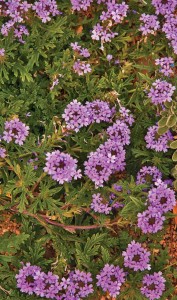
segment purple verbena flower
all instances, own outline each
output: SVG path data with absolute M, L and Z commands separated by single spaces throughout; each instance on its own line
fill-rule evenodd
M 117 266 L 106 264 L 104 267 L 96 277 L 97 279 L 97 286 L 100 286 L 103 290 L 105 292 L 109 292 L 110 296 L 113 297 L 117 297 L 120 293 L 120 289 L 122 285 L 125 281 L 125 278 L 126 274 L 123 269 L 118 266 Z
M 137 179 L 136 183 L 139 184 L 150 183 L 148 182 L 152 183 L 153 181 L 153 183 L 157 181 L 157 179 L 161 179 L 162 178 L 162 174 L 158 168 L 154 166 L 150 167 L 152 166 L 145 166 L 141 168 L 137 174 Z
M 173 70 L 171 68 L 172 65 L 174 65 L 174 61 L 172 57 L 162 57 L 164 58 L 157 59 L 155 60 L 155 64 L 161 67 L 159 70 L 159 72 L 165 75 L 165 76 L 169 76 L 169 75 L 173 74 Z
M 138 227 L 141 228 L 142 232 L 146 234 L 147 233 L 155 233 L 160 230 L 162 229 L 165 218 L 157 208 L 150 206 L 149 205 L 148 209 L 141 213 L 138 213 L 137 218 L 138 216 Z
M 148 194 L 148 201 L 152 207 L 156 207 L 162 213 L 168 212 L 168 211 L 172 210 L 176 203 L 176 201 L 175 192 L 171 189 L 166 186 L 168 185 L 161 181 L 159 185 L 158 186 L 151 189 Z
M 69 287 L 68 294 L 70 293 L 70 295 L 76 297 L 76 299 L 83 299 L 81 298 L 86 297 L 90 294 L 93 293 L 93 289 L 91 273 L 89 272 L 87 273 L 83 271 L 77 270 L 73 271 L 75 272 L 70 272 L 69 275 L 70 283 Z
M 46 164 L 44 168 L 44 171 L 51 175 L 52 179 L 56 180 L 57 181 L 61 184 L 65 182 L 70 182 L 73 178 L 75 179 L 80 178 L 82 177 L 81 173 L 81 169 L 77 170 L 77 160 L 71 157 L 69 154 L 63 153 L 58 150 L 56 150 L 51 153 L 47 153 L 46 156 Z
M 111 140 L 118 142 L 122 145 L 129 145 L 130 143 L 130 130 L 126 123 L 124 121 L 118 120 L 112 126 L 108 127 L 107 132 L 108 135 Z
M 172 84 L 167 82 L 168 81 L 158 79 L 153 83 L 149 93 L 148 92 L 148 97 L 150 98 L 152 103 L 156 105 L 165 103 L 166 102 L 171 102 L 172 100 L 172 96 L 174 92 L 175 88 L 176 89 Z
M 0 50 L 0 54 L 1 58 L 3 56 L 5 56 L 5 50 L 6 49 L 2 48 Z
M 165 289 L 165 283 L 166 281 L 162 275 L 162 272 L 155 272 L 152 274 L 148 274 L 143 277 L 142 283 L 143 285 L 141 289 L 141 293 L 145 296 L 150 300 L 160 299 Z
M 17 144 L 22 145 L 24 142 L 29 133 L 29 126 L 27 126 L 18 119 L 20 118 L 15 118 L 13 119 L 5 122 L 4 130 L 3 135 L 3 139 L 8 143 L 12 141 L 13 141 Z
M 157 130 L 158 132 L 158 127 L 159 126 L 155 125 L 148 128 L 148 131 L 145 137 L 146 145 L 147 148 L 150 149 L 154 150 L 157 152 L 161 152 L 159 151 L 166 152 L 167 152 L 169 147 L 168 144 L 169 141 L 173 140 L 173 137 L 170 131 L 169 130 L 165 133 L 161 135 L 158 135 Z
M 5 158 L 6 156 L 6 150 L 4 148 L 0 147 L 0 158 Z
M 40 267 L 36 266 L 31 266 L 31 264 L 30 263 L 26 263 L 26 265 L 23 265 L 22 269 L 19 270 L 19 272 L 15 277 L 17 281 L 17 287 L 19 288 L 21 292 L 26 293 L 30 295 L 34 294 L 35 292 L 36 285 L 36 281 L 34 277 L 35 277 L 36 273 L 41 271 Z
M 151 15 L 143 13 L 140 18 L 140 22 L 141 20 L 144 24 L 141 25 L 139 29 L 139 30 L 142 31 L 143 36 L 144 35 L 151 34 L 155 34 L 156 31 L 160 28 L 160 24 L 158 20 L 157 16 L 153 15 Z
M 107 102 L 97 99 L 92 102 L 86 102 L 86 105 L 85 105 L 89 118 L 89 122 L 92 123 L 97 122 L 95 123 L 105 122 L 109 122 L 112 120 L 113 116 L 115 113 L 115 108 L 110 108 L 110 106 Z
M 79 130 L 79 129 L 90 124 L 90 116 L 89 116 L 87 108 L 77 101 L 77 99 L 74 99 L 73 101 L 68 104 L 64 111 L 64 115 L 63 113 L 62 116 L 64 119 L 65 120 L 67 129 L 76 131 L 77 133 Z
M 92 210 L 93 209 L 96 212 L 106 214 L 106 215 L 110 213 L 112 209 L 113 208 L 109 206 L 109 202 L 105 199 L 102 197 L 100 193 L 96 193 L 98 194 L 93 194 L 92 197 L 92 202 L 90 206 Z
M 161 14 L 165 16 L 172 14 L 175 10 L 176 6 L 177 5 L 176 0 L 166 0 L 165 2 L 162 0 L 152 0 L 152 4 L 155 8 L 157 16 L 159 14 Z
M 73 67 L 74 72 L 78 74 L 79 76 L 83 75 L 87 73 L 90 73 L 92 71 L 91 66 L 90 64 L 84 61 L 80 61 L 80 59 L 77 59 L 74 64 Z
M 45 23 L 51 20 L 51 15 L 54 16 L 61 14 L 61 13 L 58 9 L 56 0 L 39 0 L 34 2 L 34 5 L 32 5 L 32 9 L 36 12 L 37 16 L 41 19 L 43 23 Z
M 124 258 L 124 266 L 134 270 L 134 271 L 138 271 L 138 270 L 142 271 L 148 269 L 146 270 L 150 270 L 151 268 L 149 263 L 150 261 L 150 252 L 145 249 L 140 243 L 133 241 L 128 245 L 126 251 L 123 251 L 122 254 Z
M 134 119 L 132 114 L 130 114 L 130 110 L 125 108 L 126 107 L 121 106 L 119 110 L 120 115 L 121 119 L 130 126 L 132 126 L 133 122 L 134 124 Z

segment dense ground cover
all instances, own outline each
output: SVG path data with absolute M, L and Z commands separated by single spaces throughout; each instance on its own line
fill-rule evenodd
M 124 2 L 113 0 L 41 0 L 35 1 L 5 0 L 0 2 L 0 28 L 1 32 L 0 49 L 0 207 L 0 299 L 16 300 L 51 299 L 61 300 L 98 299 L 177 299 L 175 291 L 176 261 L 171 262 L 164 237 L 169 235 L 169 222 L 175 221 L 173 212 L 177 213 L 175 192 L 177 188 L 177 146 L 176 123 L 177 119 L 176 90 L 177 18 L 176 12 L 177 2 L 173 0 L 131 1 Z

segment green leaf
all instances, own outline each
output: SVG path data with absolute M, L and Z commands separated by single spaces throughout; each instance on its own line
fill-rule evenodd
M 158 123 L 159 127 L 164 127 L 166 124 L 168 118 L 166 117 L 162 117 L 159 121 Z
M 157 134 L 158 133 L 160 135 L 161 135 L 167 132 L 168 131 L 168 127 L 166 126 L 158 128 Z
M 177 149 L 177 140 L 170 143 L 170 148 L 173 149 Z
M 169 128 L 175 126 L 176 122 L 177 124 L 177 119 L 176 115 L 172 115 L 170 116 L 169 116 L 166 124 Z
M 173 154 L 172 159 L 173 161 L 177 161 L 177 149 Z

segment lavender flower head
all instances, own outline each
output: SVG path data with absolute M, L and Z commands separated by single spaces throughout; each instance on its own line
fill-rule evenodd
M 161 73 L 165 75 L 165 76 L 169 76 L 169 75 L 173 74 L 173 69 L 172 71 L 171 66 L 174 66 L 174 61 L 172 57 L 162 57 L 164 58 L 157 59 L 155 60 L 155 64 L 161 67 L 159 71 Z
M 54 16 L 61 14 L 61 11 L 60 13 L 57 7 L 57 3 L 56 0 L 37 0 L 39 1 L 35 1 L 34 5 L 32 7 L 33 11 L 34 9 L 35 11 L 38 16 L 42 21 L 44 23 L 45 23 L 51 20 L 51 15 Z
M 46 164 L 44 168 L 44 171 L 51 175 L 52 179 L 56 180 L 57 181 L 61 184 L 65 182 L 70 182 L 74 177 L 74 179 L 81 178 L 81 169 L 77 170 L 77 160 L 72 158 L 69 154 L 63 153 L 58 150 L 56 150 L 51 153 L 47 153 L 46 156 Z
M 76 41 L 75 43 L 71 43 L 71 46 L 73 50 L 78 52 L 80 56 L 82 56 L 86 58 L 90 57 L 90 54 L 87 48 L 82 48 L 81 45 L 80 47 Z
M 148 274 L 144 276 L 142 281 L 143 285 L 141 289 L 141 293 L 145 296 L 150 300 L 160 299 L 165 289 L 165 283 L 166 281 L 162 275 L 162 272 L 154 272 L 154 274 Z
M 165 133 L 159 136 L 157 132 L 158 130 L 158 126 L 156 125 L 149 127 L 148 131 L 145 137 L 146 145 L 147 148 L 150 149 L 154 150 L 157 152 L 161 152 L 159 151 L 166 152 L 167 152 L 169 147 L 168 144 L 169 141 L 173 140 L 173 137 L 170 131 L 169 130 Z
M 97 286 L 100 286 L 103 290 L 105 292 L 109 292 L 109 293 L 111 297 L 115 297 L 119 295 L 120 293 L 120 289 L 122 285 L 125 281 L 125 278 L 126 274 L 123 269 L 118 266 L 117 266 L 106 264 L 102 270 L 101 270 L 99 275 L 96 276 L 97 280 Z
M 117 24 L 122 23 L 123 19 L 127 16 L 127 12 L 129 7 L 125 2 L 123 2 L 119 4 L 114 1 L 109 1 L 106 3 L 107 7 L 107 12 L 103 11 L 100 17 L 100 19 L 101 21 L 112 20 Z
M 176 1 L 174 0 L 166 0 L 165 2 L 162 0 L 152 0 L 152 4 L 155 8 L 157 16 L 159 14 L 161 14 L 165 16 L 172 14 L 175 10 L 176 6 Z
M 96 193 L 98 194 L 93 194 L 92 197 L 92 202 L 90 206 L 92 210 L 93 209 L 96 212 L 106 214 L 106 215 L 110 213 L 112 209 L 113 208 L 109 206 L 109 202 L 105 199 L 102 197 L 100 193 Z
M 0 54 L 1 58 L 3 56 L 5 56 L 5 50 L 6 49 L 2 48 L 0 50 Z
M 117 171 L 123 171 L 125 167 L 125 151 L 119 142 L 113 141 L 109 139 L 108 141 L 103 144 L 98 148 L 96 152 L 91 152 L 88 157 L 88 161 L 84 162 L 85 168 L 85 174 L 94 182 L 96 187 L 101 186 L 103 186 L 104 181 L 108 180 L 110 175 Z
M 128 124 L 130 126 L 132 126 L 133 122 L 134 124 L 134 119 L 132 114 L 130 114 L 130 110 L 125 108 L 126 107 L 121 106 L 119 110 L 120 115 L 124 122 Z
M 97 122 L 95 123 L 106 122 L 110 122 L 112 118 L 115 113 L 115 108 L 110 108 L 109 104 L 107 102 L 97 99 L 92 102 L 86 102 L 86 106 L 85 106 L 89 117 L 89 121 L 90 123 Z
M 69 276 L 70 282 L 69 289 L 68 293 L 70 293 L 70 295 L 76 297 L 76 299 L 80 299 L 84 297 L 86 297 L 90 294 L 93 293 L 93 289 L 91 273 L 87 273 L 83 271 L 77 270 L 73 271 L 75 272 L 70 272 Z
M 137 179 L 136 183 L 139 184 L 149 183 L 153 182 L 153 183 L 157 181 L 157 179 L 161 179 L 162 178 L 162 174 L 158 168 L 154 166 L 150 167 L 152 166 L 145 166 L 143 167 L 142 167 L 139 171 L 137 175 Z
M 2 147 L 0 147 L 0 158 L 5 158 L 6 156 L 6 150 Z
M 149 207 L 149 208 L 143 212 L 142 213 L 138 213 L 137 218 L 138 216 L 138 227 L 141 228 L 142 232 L 146 234 L 147 233 L 155 233 L 162 229 L 165 218 L 162 214 L 157 208 L 150 206 Z
M 134 271 L 138 271 L 138 270 L 142 271 L 148 269 L 146 270 L 150 270 L 151 268 L 149 263 L 150 261 L 150 252 L 143 248 L 140 243 L 133 241 L 128 245 L 126 251 L 123 251 L 122 254 L 124 258 L 124 266 L 133 269 Z
M 148 97 L 150 98 L 152 103 L 156 105 L 165 103 L 166 102 L 171 102 L 172 100 L 172 96 L 174 92 L 175 88 L 176 89 L 172 84 L 167 82 L 168 81 L 158 79 L 153 83 L 149 93 L 148 92 Z
M 119 143 L 122 145 L 129 145 L 130 143 L 130 130 L 126 123 L 124 121 L 118 120 L 112 126 L 108 127 L 107 132 L 108 135 L 110 139 Z
M 148 194 L 148 200 L 150 204 L 152 207 L 156 207 L 161 213 L 165 213 L 171 210 L 172 210 L 176 203 L 176 201 L 175 192 L 171 189 L 166 186 L 168 185 L 161 181 L 162 182 L 158 183 L 158 186 L 151 189 Z
M 56 295 L 59 289 L 59 285 L 58 281 L 59 277 L 51 272 L 46 273 L 38 271 L 34 276 L 35 282 L 36 280 L 35 294 L 41 297 L 45 297 L 51 299 L 53 299 Z
M 92 71 L 91 66 L 90 64 L 84 61 L 80 61 L 80 59 L 77 59 L 74 64 L 73 67 L 74 72 L 78 74 L 79 76 L 83 75 L 87 73 L 90 73 Z
M 106 42 L 111 42 L 112 38 L 113 38 L 119 34 L 117 33 L 112 32 L 110 28 L 106 27 L 104 27 L 98 23 L 93 27 L 93 28 L 91 36 L 92 39 L 95 40 L 99 41 L 99 39 L 102 43 L 103 45 Z
M 62 116 L 64 119 L 65 120 L 67 129 L 76 131 L 77 133 L 81 127 L 89 125 L 90 121 L 89 117 L 88 112 L 85 106 L 84 106 L 79 102 L 75 99 L 73 101 L 68 104 L 64 111 L 64 115 L 63 113 Z
M 8 143 L 12 141 L 13 141 L 17 144 L 22 145 L 24 142 L 29 133 L 29 126 L 27 126 L 18 119 L 20 118 L 15 118 L 13 119 L 5 122 L 4 130 L 3 135 L 3 139 Z
M 31 266 L 30 262 L 25 265 L 23 265 L 22 269 L 20 269 L 18 274 L 15 277 L 17 281 L 17 286 L 20 290 L 21 292 L 26 293 L 30 295 L 35 294 L 36 282 L 34 278 L 37 272 L 41 271 L 40 267 L 36 266 Z
M 86 11 L 93 1 L 94 0 L 71 0 L 72 8 L 74 10 L 78 11 L 82 10 Z
M 151 15 L 143 13 L 140 18 L 140 22 L 141 20 L 144 24 L 141 25 L 139 29 L 141 32 L 142 30 L 142 34 L 145 35 L 151 34 L 155 34 L 156 30 L 158 30 L 160 28 L 160 24 L 158 20 L 157 16 L 153 15 Z

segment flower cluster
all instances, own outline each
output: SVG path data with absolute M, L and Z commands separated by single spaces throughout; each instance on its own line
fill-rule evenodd
M 115 32 L 112 32 L 110 28 L 109 27 L 105 27 L 103 26 L 99 23 L 97 23 L 93 28 L 91 36 L 92 39 L 95 40 L 99 41 L 100 40 L 102 45 L 106 42 L 110 42 L 112 39 L 113 38 L 119 34 Z
M 93 292 L 93 288 L 91 274 L 82 271 L 76 270 L 74 272 L 70 272 L 68 278 L 63 278 L 59 282 L 59 277 L 51 272 L 46 273 L 42 272 L 40 267 L 31 265 L 28 263 L 20 269 L 18 274 L 16 275 L 17 285 L 21 292 L 31 295 L 34 294 L 38 296 L 47 298 L 52 299 L 61 300 L 63 299 L 68 300 L 72 300 L 70 299 L 77 300 L 82 298 L 80 297 L 86 297 Z
M 92 197 L 92 202 L 90 206 L 95 212 L 103 213 L 105 214 L 109 214 L 111 212 L 112 208 L 113 207 L 109 206 L 109 202 L 105 199 L 102 197 L 100 193 L 96 193 L 98 194 L 93 194 Z
M 4 130 L 2 138 L 8 143 L 12 141 L 13 141 L 17 144 L 22 145 L 24 142 L 29 133 L 29 126 L 27 126 L 18 119 L 20 118 L 15 118 L 13 119 L 5 122 Z
M 150 167 L 152 166 L 146 166 L 142 167 L 139 171 L 137 175 L 137 178 L 136 183 L 138 184 L 151 183 L 155 183 L 157 180 L 162 178 L 162 174 L 158 168 L 154 166 Z
M 73 69 L 75 73 L 76 73 L 80 76 L 91 72 L 92 71 L 91 66 L 90 64 L 84 61 L 80 61 L 80 59 L 78 59 L 74 62 L 73 67 Z
M 117 266 L 106 264 L 102 270 L 101 270 L 99 275 L 96 276 L 97 280 L 97 286 L 100 286 L 103 290 L 105 292 L 109 292 L 110 296 L 115 297 L 119 295 L 120 293 L 120 289 L 122 285 L 125 281 L 126 274 L 123 269 L 118 266 Z
M 79 168 L 77 171 L 77 160 L 72 158 L 69 154 L 63 153 L 58 150 L 56 150 L 51 153 L 47 153 L 46 156 L 46 164 L 44 168 L 44 171 L 51 175 L 52 179 L 56 180 L 57 181 L 61 184 L 65 182 L 70 182 L 74 177 L 74 179 L 81 178 L 81 171 Z
M 143 35 L 154 34 L 155 34 L 156 31 L 160 28 L 160 24 L 158 20 L 157 16 L 153 15 L 151 15 L 143 13 L 140 18 L 140 22 L 141 21 L 143 22 L 142 26 L 141 24 L 139 30 L 141 31 Z
M 166 281 L 162 275 L 162 272 L 154 272 L 154 274 L 148 274 L 144 276 L 142 281 L 143 285 L 141 289 L 142 294 L 144 295 L 150 300 L 160 299 L 165 289 L 165 283 Z
M 166 218 L 162 214 L 165 213 L 169 211 L 173 208 L 176 203 L 176 199 L 174 191 L 168 187 L 166 183 L 165 183 L 159 179 L 155 184 L 157 186 L 151 188 L 148 194 L 148 199 L 147 203 L 148 205 L 148 209 L 141 213 L 138 213 L 138 227 L 142 228 L 143 233 L 155 233 L 160 230 L 162 229 L 164 219 Z
M 27 2 L 28 1 L 17 0 L 5 1 L 7 0 L 2 0 L 1 3 L 1 15 L 3 15 L 9 18 L 7 22 L 2 25 L 1 30 L 2 35 L 7 36 L 12 29 L 14 32 L 14 36 L 18 38 L 18 40 L 22 43 L 24 43 L 23 36 L 24 35 L 29 35 L 29 33 L 25 25 L 19 25 L 25 22 L 25 21 L 29 19 L 28 14 L 29 10 L 32 9 L 36 14 L 44 23 L 51 20 L 51 15 L 55 16 L 61 13 L 57 10 L 57 4 L 56 0 L 41 0 L 35 1 L 33 5 Z
M 86 58 L 90 57 L 90 54 L 87 48 L 84 48 L 79 45 L 78 44 L 76 41 L 75 43 L 71 43 L 71 46 L 74 51 L 78 53 L 80 54 L 78 55 L 85 57 Z
M 172 0 L 165 0 L 167 1 L 159 0 L 152 0 L 152 4 L 155 8 L 157 16 L 159 14 L 161 14 L 165 16 L 171 15 L 175 10 L 176 6 L 176 1 Z
M 149 127 L 148 131 L 145 137 L 146 145 L 147 148 L 150 149 L 154 150 L 158 152 L 160 151 L 167 152 L 168 148 L 169 148 L 168 143 L 169 141 L 173 140 L 173 136 L 169 130 L 165 133 L 159 136 L 157 130 L 158 132 L 158 126 L 156 125 Z
M 131 115 L 130 110 L 125 108 L 126 107 L 121 106 L 119 110 L 120 115 L 120 119 L 124 120 L 124 122 L 128 124 L 130 126 L 132 126 L 133 122 L 134 124 L 134 119 L 132 113 Z
M 79 11 L 81 10 L 86 11 L 93 1 L 94 0 L 71 0 L 72 8 L 74 10 Z
M 123 171 L 125 167 L 125 151 L 122 145 L 117 141 L 116 141 L 109 139 L 103 144 L 94 152 L 91 152 L 88 157 L 88 161 L 84 162 L 85 168 L 85 174 L 94 182 L 96 187 L 103 186 L 103 183 L 109 179 L 110 175 L 117 171 Z
M 6 156 L 6 150 L 2 147 L 0 147 L 0 158 L 5 158 Z
M 70 129 L 75 131 L 78 132 L 80 128 L 84 127 L 82 126 L 87 126 L 94 122 L 98 123 L 103 122 L 110 122 L 115 112 L 115 109 L 110 107 L 107 103 L 98 99 L 97 99 L 92 102 L 86 102 L 86 105 L 83 105 L 75 99 L 73 101 L 68 104 L 64 111 L 64 114 L 61 116 L 65 119 L 67 129 Z
M 151 99 L 152 103 L 156 105 L 165 103 L 167 100 L 167 102 L 171 102 L 172 100 L 172 96 L 174 92 L 175 88 L 176 89 L 172 84 L 167 82 L 168 81 L 157 79 L 153 84 L 152 83 L 153 87 L 152 86 L 148 95 L 148 97 Z
M 174 14 L 170 14 L 166 16 L 166 19 L 162 28 L 162 31 L 165 33 L 166 37 L 170 42 L 175 54 L 177 54 L 177 16 Z
M 142 271 L 148 269 L 146 270 L 150 270 L 151 268 L 149 262 L 150 262 L 149 255 L 150 257 L 150 252 L 143 248 L 140 243 L 133 241 L 128 245 L 128 246 L 125 252 L 124 250 L 122 254 L 124 258 L 124 266 L 133 269 L 134 271 L 138 271 L 138 270 Z
M 157 59 L 155 60 L 155 64 L 161 67 L 159 71 L 160 72 L 164 74 L 165 76 L 169 76 L 169 75 L 173 74 L 173 70 L 170 68 L 174 66 L 174 61 L 172 57 L 162 57 L 164 58 Z
M 121 23 L 126 16 L 127 16 L 127 12 L 129 7 L 128 6 L 125 2 L 120 3 L 122 4 L 115 3 L 115 1 L 108 1 L 107 3 L 106 1 L 107 9 L 107 10 L 102 12 L 101 17 L 100 15 L 100 20 L 103 21 L 111 20 L 115 22 L 117 24 Z

